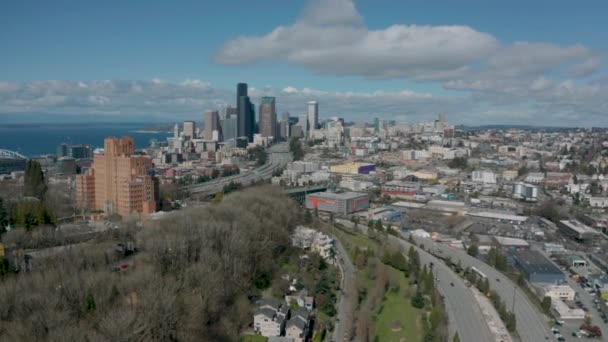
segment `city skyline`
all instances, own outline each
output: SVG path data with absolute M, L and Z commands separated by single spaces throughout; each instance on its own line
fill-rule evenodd
M 324 105 L 319 117 L 340 116 L 349 121 L 360 121 L 372 115 L 409 122 L 422 121 L 441 112 L 447 113 L 457 124 L 539 124 L 539 116 L 556 126 L 608 126 L 608 79 L 604 62 L 607 43 L 601 39 L 603 4 L 598 2 L 580 6 L 563 1 L 553 2 L 552 6 L 514 2 L 507 9 L 470 0 L 448 11 L 440 3 L 406 4 L 387 0 L 375 5 L 359 1 L 336 0 L 332 1 L 300 1 L 273 5 L 273 12 L 218 30 L 233 4 L 200 4 L 185 2 L 170 9 L 183 21 L 174 25 L 155 25 L 169 10 L 162 5 L 147 6 L 139 23 L 142 30 L 134 30 L 132 16 L 142 10 L 137 4 L 123 4 L 116 8 L 106 5 L 58 3 L 51 9 L 45 4 L 9 4 L 0 16 L 7 25 L 9 33 L 0 37 L 6 52 L 0 60 L 0 122 L 45 122 L 79 120 L 166 122 L 191 119 L 207 110 L 216 110 L 226 105 L 235 105 L 234 82 L 248 82 L 250 100 L 256 107 L 263 96 L 277 97 L 277 112 L 288 111 L 296 116 L 306 112 L 306 102 L 316 100 Z M 117 27 L 110 29 L 105 24 L 110 12 Z M 138 49 L 127 48 L 132 41 L 138 41 Z M 324 40 L 309 39 L 320 35 Z

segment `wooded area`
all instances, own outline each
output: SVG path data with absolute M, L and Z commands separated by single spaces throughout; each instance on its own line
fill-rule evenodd
M 99 237 L 96 241 L 65 249 L 52 257 L 34 259 L 32 272 L 6 276 L 0 284 L 0 340 L 20 341 L 236 341 L 242 328 L 252 322 L 252 300 L 259 297 L 274 276 L 281 259 L 285 258 L 291 230 L 302 216 L 299 208 L 273 187 L 257 187 L 227 196 L 220 203 L 203 209 L 187 209 L 145 228 L 137 228 L 134 224 Z M 139 252 L 124 259 L 116 254 L 116 243 L 134 242 Z M 123 270 L 115 266 L 124 262 L 131 266 Z

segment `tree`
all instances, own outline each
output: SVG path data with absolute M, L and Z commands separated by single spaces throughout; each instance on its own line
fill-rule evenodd
M 417 291 L 413 298 L 412 296 L 411 303 L 413 307 L 420 309 L 424 308 L 425 304 L 425 301 L 421 291 Z
M 457 331 L 453 338 L 453 342 L 461 342 L 461 340 L 460 340 L 458 332 Z
M 0 198 L 0 233 L 4 232 L 9 223 L 9 219 L 8 212 L 4 206 L 4 202 L 2 198 Z
M 452 168 L 462 169 L 466 169 L 468 165 L 468 161 L 466 157 L 455 157 L 455 158 L 451 160 L 448 164 L 449 167 Z
M 213 203 L 215 204 L 219 204 L 222 201 L 223 197 L 223 193 L 221 192 L 217 192 L 214 197 L 213 199 Z
M 384 228 L 382 224 L 381 220 L 377 220 L 375 223 L 375 227 L 374 228 L 380 232 L 384 232 Z
M 24 178 L 24 196 L 35 197 L 42 200 L 47 190 L 47 186 L 45 182 L 44 175 L 40 163 L 32 160 L 28 160 L 26 167 Z
M 311 224 L 312 222 L 312 217 L 311 213 L 309 209 L 306 209 L 304 215 L 304 223 L 307 224 Z
M 467 254 L 472 255 L 470 256 L 476 257 L 478 253 L 478 246 L 476 244 L 472 244 L 468 247 L 467 252 Z
M 551 297 L 547 296 L 545 296 L 542 301 L 541 304 L 541 306 L 544 312 L 548 314 L 549 312 L 550 314 L 551 304 Z
M 299 139 L 294 137 L 295 138 L 291 138 L 289 145 L 290 151 L 292 154 L 293 160 L 296 161 L 303 159 L 304 155 L 304 152 L 301 143 Z

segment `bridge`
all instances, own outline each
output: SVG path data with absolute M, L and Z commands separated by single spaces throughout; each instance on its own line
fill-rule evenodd
M 27 157 L 17 152 L 12 151 L 4 149 L 0 149 L 0 174 L 8 174 L 15 171 L 24 171 L 26 166 Z
M 17 152 L 4 149 L 0 149 L 0 160 L 11 159 L 28 159 L 25 156 Z
M 304 204 L 305 199 L 307 194 L 310 194 L 319 192 L 323 192 L 327 190 L 327 186 L 322 185 L 316 186 L 304 187 L 288 189 L 284 190 L 285 194 L 299 202 L 300 204 Z

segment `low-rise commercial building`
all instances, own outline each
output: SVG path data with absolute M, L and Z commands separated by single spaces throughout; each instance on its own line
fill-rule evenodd
M 523 200 L 529 202 L 536 202 L 538 195 L 538 187 L 534 185 L 520 182 L 513 184 L 513 198 Z
M 574 300 L 576 293 L 577 292 L 568 285 L 547 285 L 542 288 L 543 290 L 543 295 L 550 297 L 553 299 L 558 299 L 570 301 Z
M 547 258 L 542 254 L 536 251 L 520 251 L 511 254 L 514 264 L 524 275 L 531 283 L 560 283 L 565 281 L 565 276 L 563 272 Z
M 364 193 L 349 192 L 343 193 L 319 192 L 321 193 L 318 193 L 307 195 L 305 200 L 306 208 L 343 215 L 348 215 L 358 211 L 368 209 L 369 207 L 369 196 Z
M 558 222 L 558 227 L 560 231 L 565 235 L 579 242 L 586 243 L 592 243 L 599 237 L 599 233 L 597 231 L 590 227 L 577 220 L 563 220 Z
M 527 241 L 521 239 L 495 236 L 493 237 L 494 243 L 502 252 L 510 252 L 525 251 L 530 249 L 530 246 Z
M 330 171 L 333 173 L 360 174 L 368 174 L 376 169 L 375 164 L 352 162 L 354 163 L 349 163 L 330 166 Z

